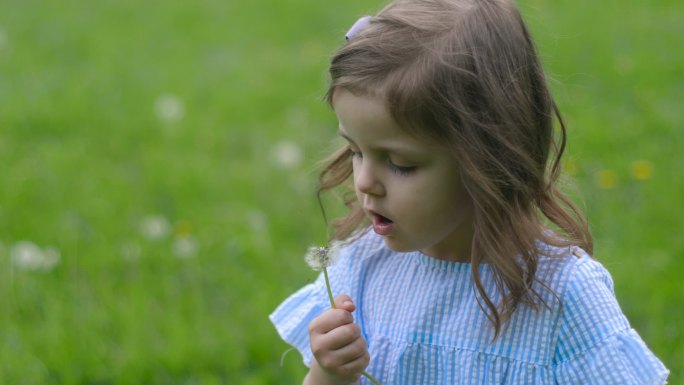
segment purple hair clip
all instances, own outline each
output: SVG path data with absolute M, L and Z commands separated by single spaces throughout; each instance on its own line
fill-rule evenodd
M 370 16 L 363 16 L 356 21 L 348 31 L 345 36 L 346 40 L 348 41 L 355 37 L 359 32 L 369 24 L 372 17 Z

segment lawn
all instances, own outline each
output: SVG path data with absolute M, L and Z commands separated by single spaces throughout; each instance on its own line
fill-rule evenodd
M 311 0 L 239 1 L 30 1 L 0 1 L 0 379 L 1 384 L 295 384 L 306 372 L 297 353 L 287 351 L 266 317 L 291 292 L 314 278 L 301 259 L 308 245 L 323 242 L 326 233 L 315 198 L 316 162 L 330 150 L 336 134 L 335 116 L 323 102 L 329 54 L 343 42 L 343 34 L 357 17 L 378 10 L 381 1 L 324 2 Z M 684 91 L 684 5 L 679 1 L 519 1 L 535 36 L 556 97 L 569 126 L 568 156 L 565 166 L 572 190 L 588 214 L 596 241 L 595 256 L 612 272 L 619 301 L 635 329 L 672 372 L 669 384 L 684 384 L 684 283 L 683 205 Z

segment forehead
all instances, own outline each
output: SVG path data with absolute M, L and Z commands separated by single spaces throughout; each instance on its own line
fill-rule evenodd
M 341 135 L 358 145 L 399 147 L 407 151 L 417 151 L 423 148 L 431 146 L 409 134 L 396 122 L 389 112 L 383 99 L 377 97 L 365 95 L 357 95 L 345 90 L 335 91 L 333 106 L 338 117 Z
M 346 126 L 366 125 L 379 126 L 393 128 L 399 128 L 390 113 L 383 98 L 371 95 L 353 93 L 344 89 L 335 89 L 332 106 L 340 121 L 340 124 Z

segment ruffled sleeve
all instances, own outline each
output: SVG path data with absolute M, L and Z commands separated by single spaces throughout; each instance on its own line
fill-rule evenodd
M 578 260 L 562 297 L 562 309 L 559 325 L 558 338 L 553 360 L 555 383 L 560 384 L 631 384 L 635 385 L 650 384 L 665 384 L 669 373 L 661 361 L 651 352 L 637 333 L 630 325 L 620 308 L 614 293 L 613 282 L 608 272 L 601 264 L 585 255 Z
M 330 308 L 328 296 L 324 278 L 322 272 L 314 282 L 303 287 L 281 303 L 269 317 L 282 339 L 301 353 L 305 365 L 309 367 L 313 356 L 310 348 L 308 328 L 311 321 Z M 348 246 L 340 251 L 335 264 L 327 269 L 335 297 L 342 293 L 349 293 L 349 284 L 348 280 L 351 260 L 352 247 Z

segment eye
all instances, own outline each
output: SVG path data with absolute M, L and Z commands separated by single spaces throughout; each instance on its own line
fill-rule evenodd
M 391 170 L 397 174 L 404 176 L 408 175 L 416 171 L 416 166 L 404 166 L 398 165 L 391 161 L 391 159 L 388 159 L 388 163 Z
M 352 158 L 359 157 L 359 158 L 362 157 L 362 153 L 359 151 L 355 151 L 350 145 L 347 149 L 350 153 Z

